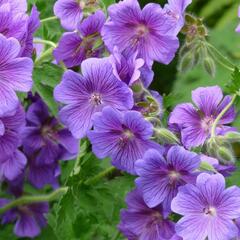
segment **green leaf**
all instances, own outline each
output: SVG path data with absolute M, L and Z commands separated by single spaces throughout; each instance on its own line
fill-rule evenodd
M 232 73 L 232 77 L 231 81 L 227 84 L 226 89 L 228 93 L 233 94 L 237 93 L 238 92 L 239 94 L 240 88 L 240 72 L 238 68 L 235 68 L 234 72 Z
M 41 65 L 36 67 L 35 68 L 33 74 L 33 79 L 34 83 L 33 92 L 37 92 L 41 97 L 45 103 L 46 103 L 50 110 L 53 115 L 56 116 L 58 111 L 58 106 L 56 102 L 53 97 L 53 91 L 55 86 L 60 82 L 63 72 L 63 70 L 59 67 L 58 66 L 51 63 L 45 63 Z

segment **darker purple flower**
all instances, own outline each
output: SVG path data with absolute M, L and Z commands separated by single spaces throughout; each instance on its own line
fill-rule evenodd
M 166 157 L 157 151 L 152 149 L 147 151 L 144 155 L 143 159 L 136 162 L 135 168 L 137 173 L 140 177 L 136 179 L 136 184 L 138 188 L 142 192 L 144 200 L 149 207 L 155 207 L 162 203 L 166 211 L 170 210 L 170 205 L 172 200 L 176 195 L 179 187 L 187 183 L 195 182 L 196 178 L 196 171 L 200 164 L 200 157 L 195 153 L 186 150 L 182 147 L 178 146 L 172 146 L 168 152 Z
M 146 240 L 166 240 L 171 238 L 175 234 L 174 225 L 175 224 L 162 215 L 162 207 L 160 206 L 152 209 L 147 206 L 144 201 L 139 191 L 135 190 L 128 194 L 126 201 L 128 209 L 124 210 L 121 210 L 121 222 L 118 227 L 121 232 L 130 240 L 135 240 L 139 239 Z
M 22 49 L 21 50 L 21 56 L 24 57 L 30 57 L 31 59 L 33 52 L 33 38 L 34 34 L 40 26 L 39 12 L 35 6 L 33 6 L 32 10 L 27 22 L 27 25 L 25 33 L 22 39 L 20 40 Z
M 79 148 L 79 141 L 74 138 L 68 130 L 61 127 L 59 122 L 55 118 L 50 116 L 47 107 L 43 101 L 39 100 L 32 104 L 31 104 L 26 114 L 27 124 L 23 132 L 23 143 L 24 151 L 29 155 L 35 155 L 35 160 L 37 165 L 51 164 L 59 160 L 65 160 L 73 158 L 78 154 Z
M 20 50 L 20 46 L 17 40 L 13 38 L 7 38 L 0 34 L 0 50 L 1 48 L 0 55 L 0 115 L 13 110 L 18 106 L 18 99 L 15 91 L 27 92 L 31 90 L 32 84 L 32 75 L 33 63 L 30 58 L 18 57 Z
M 133 101 L 132 92 L 125 83 L 121 82 L 113 75 L 112 68 L 108 58 L 101 59 L 91 58 L 84 61 L 81 65 L 82 76 L 81 75 L 70 70 L 64 73 L 62 82 L 55 88 L 54 95 L 56 100 L 67 105 L 60 110 L 60 118 L 65 125 L 69 128 L 73 135 L 77 138 L 81 138 L 85 136 L 87 131 L 92 127 L 92 117 L 94 113 L 99 112 L 106 106 L 111 106 L 119 110 L 124 110 L 131 109 L 133 105 Z
M 174 212 L 184 216 L 176 224 L 176 233 L 184 239 L 195 240 L 202 240 L 207 238 L 213 240 L 218 240 L 223 239 L 230 240 L 238 235 L 238 229 L 233 220 L 240 217 L 240 189 L 235 186 L 225 189 L 225 178 L 220 174 L 210 175 L 206 173 L 202 173 L 197 177 L 196 185 L 188 184 L 180 188 L 177 196 L 173 199 L 171 207 Z
M 21 133 L 25 124 L 25 116 L 24 111 L 21 105 L 20 105 L 12 112 L 8 112 L 7 114 L 1 115 L 0 116 L 0 158 L 5 158 L 6 156 L 10 156 L 17 148 L 20 145 L 21 141 Z
M 77 29 L 77 26 L 78 24 L 81 20 L 83 16 L 82 10 L 83 6 L 83 4 L 81 7 L 82 1 L 76 0 L 59 0 L 55 3 L 54 8 L 54 13 L 60 20 L 63 27 L 68 30 L 73 30 Z
M 153 133 L 153 128 L 151 124 L 143 118 L 140 112 L 132 111 L 120 112 L 110 107 L 105 107 L 101 113 L 95 114 L 93 121 L 94 129 L 95 130 L 89 131 L 88 136 L 92 144 L 92 149 L 96 156 L 102 159 L 102 158 L 111 157 L 113 165 L 120 169 L 128 172 L 135 175 L 134 164 L 135 166 L 135 161 L 143 157 L 144 153 L 151 148 L 160 148 L 160 146 L 154 142 L 150 140 Z
M 141 73 L 140 69 L 144 64 L 144 60 L 140 58 L 137 58 L 137 53 L 135 53 L 128 55 L 124 53 L 120 53 L 117 47 L 115 47 L 112 54 L 111 59 L 110 57 L 113 68 L 113 72 L 116 77 L 120 80 L 124 82 L 129 86 L 133 85 L 136 81 L 140 79 Z
M 84 59 L 91 57 L 97 57 L 103 53 L 104 49 L 103 45 L 101 44 L 93 49 L 94 45 L 99 41 L 101 41 L 100 36 L 100 32 L 105 21 L 105 17 L 104 13 L 99 9 L 97 12 L 85 19 L 82 23 L 78 25 L 78 32 L 70 32 L 64 33 L 62 37 L 59 42 L 58 47 L 54 50 L 53 54 L 58 63 L 59 62 L 63 61 L 66 66 L 69 67 L 79 66 Z
M 148 3 L 142 11 L 137 0 L 124 0 L 112 5 L 108 9 L 109 15 L 110 17 L 108 22 L 104 26 L 102 32 L 103 40 L 110 51 L 113 52 L 114 46 L 117 46 L 120 52 L 127 49 L 138 53 L 138 57 L 143 58 L 148 65 L 151 65 L 154 60 L 162 63 L 167 64 L 173 59 L 178 48 L 179 44 L 177 37 L 169 32 L 172 27 L 159 4 Z
M 47 214 L 49 210 L 49 208 L 48 203 L 34 203 L 36 204 L 27 205 L 23 205 L 16 208 L 11 209 L 1 216 L 2 220 L 2 224 L 6 224 L 11 222 L 15 222 L 14 233 L 19 237 L 25 237 L 34 238 L 40 234 L 41 230 L 46 224 L 45 214 Z M 0 206 L 3 206 L 9 202 L 8 200 L 4 199 L 0 199 Z
M 191 5 L 192 0 L 168 0 L 168 2 L 169 3 L 165 4 L 163 11 L 165 15 L 168 19 L 169 24 L 172 24 L 172 28 L 170 30 L 171 33 L 174 34 L 178 34 L 182 27 L 184 26 L 185 18 L 184 14 L 185 10 L 190 3 Z
M 10 155 L 1 155 L 0 158 L 0 180 L 2 179 L 6 179 L 10 181 L 12 181 L 22 174 L 27 163 L 27 160 L 24 154 L 18 150 L 16 150 Z
M 206 140 L 210 137 L 211 128 L 214 121 L 222 110 L 226 107 L 227 104 L 231 101 L 231 97 L 227 96 L 223 98 L 223 94 L 221 88 L 217 86 L 201 88 L 198 88 L 192 92 L 192 99 L 195 105 L 188 103 L 181 104 L 177 105 L 171 114 L 169 120 L 169 125 L 179 129 L 181 133 L 181 137 L 183 145 L 188 148 L 199 146 L 203 145 Z M 231 131 L 232 128 L 224 125 L 233 122 L 235 115 L 234 107 L 231 107 L 224 115 L 219 122 L 216 130 L 216 134 L 221 135 L 225 134 L 227 131 Z

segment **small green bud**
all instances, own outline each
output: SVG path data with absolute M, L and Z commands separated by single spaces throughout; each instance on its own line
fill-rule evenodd
M 179 68 L 180 71 L 182 72 L 186 72 L 192 69 L 194 65 L 194 57 L 192 52 L 187 52 L 182 58 L 180 61 Z
M 195 17 L 189 14 L 186 14 L 185 16 L 185 20 L 186 24 L 195 24 L 197 21 Z
M 179 140 L 174 133 L 173 133 L 167 129 L 163 128 L 155 128 L 155 135 L 159 141 L 163 144 L 179 144 Z
M 217 172 L 215 168 L 210 164 L 208 162 L 202 161 L 200 165 L 200 170 L 204 171 L 205 170 L 206 171 Z
M 204 68 L 209 75 L 213 77 L 214 77 L 216 72 L 216 68 L 215 63 L 213 59 L 209 57 L 206 57 L 203 62 L 203 64 Z
M 93 45 L 92 50 L 95 50 L 100 47 L 103 43 L 102 39 L 100 38 L 99 38 L 95 40 Z
M 240 133 L 236 132 L 229 132 L 223 136 L 223 138 L 231 142 L 240 142 Z
M 143 87 L 141 83 L 138 82 L 134 84 L 131 86 L 132 91 L 135 93 L 141 93 L 143 91 Z
M 233 163 L 235 162 L 235 158 L 233 154 L 232 150 L 224 146 L 220 146 L 217 150 L 217 155 L 218 159 L 224 163 L 228 163 L 232 162 Z

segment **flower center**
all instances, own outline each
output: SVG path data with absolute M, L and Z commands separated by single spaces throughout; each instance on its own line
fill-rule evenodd
M 142 37 L 146 36 L 149 32 L 149 30 L 147 26 L 143 24 L 139 24 L 136 28 L 136 34 L 138 37 Z
M 102 104 L 102 98 L 100 94 L 98 93 L 93 93 L 90 98 L 90 100 L 93 104 L 93 105 L 97 106 Z
M 201 126 L 204 130 L 207 134 L 209 132 L 214 121 L 215 120 L 211 117 L 204 117 L 201 122 Z
M 173 170 L 168 173 L 169 179 L 170 184 L 174 184 L 180 179 L 181 175 L 179 172 Z
M 209 216 L 209 215 L 214 217 L 215 216 L 216 216 L 217 211 L 215 207 L 210 206 L 205 208 L 204 207 L 203 211 L 205 215 Z
M 156 224 L 162 221 L 163 219 L 162 215 L 160 215 L 162 214 L 157 211 L 154 211 L 151 216 L 152 216 L 153 223 Z
M 119 144 L 122 146 L 124 146 L 128 141 L 134 137 L 134 135 L 129 129 L 125 129 L 127 130 L 124 130 L 119 140 Z

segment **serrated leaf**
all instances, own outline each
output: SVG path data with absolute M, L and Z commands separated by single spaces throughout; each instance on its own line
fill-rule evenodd
M 235 68 L 235 69 L 231 76 L 231 81 L 226 85 L 226 89 L 228 93 L 233 94 L 234 94 L 240 91 L 240 72 L 238 68 Z

